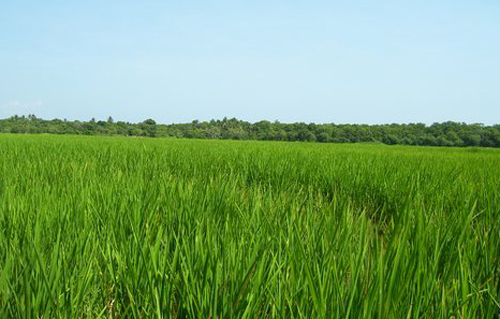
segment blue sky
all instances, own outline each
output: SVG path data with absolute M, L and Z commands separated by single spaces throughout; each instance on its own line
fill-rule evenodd
M 116 119 L 135 122 L 150 118 L 162 123 L 235 117 L 253 122 L 263 119 L 286 122 L 383 123 L 432 122 L 449 120 L 490 124 L 500 123 L 500 1 L 437 1 L 363 1 L 279 0 L 227 1 L 109 1 L 105 0 L 71 1 L 43 1 L 3 0 L 0 4 L 0 117 L 32 113 L 44 118 L 104 119 L 111 115 Z

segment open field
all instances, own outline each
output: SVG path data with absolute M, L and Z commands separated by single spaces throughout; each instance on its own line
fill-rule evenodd
M 398 146 L 183 140 L 109 137 L 2 135 L 0 139 L 0 317 L 136 317 L 250 318 L 261 317 L 310 317 L 447 318 L 496 318 L 500 311 L 500 149 L 435 148 Z

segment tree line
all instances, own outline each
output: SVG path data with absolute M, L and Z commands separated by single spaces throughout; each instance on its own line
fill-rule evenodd
M 225 118 L 221 120 L 201 121 L 195 120 L 190 123 L 174 124 L 157 124 L 152 118 L 139 123 L 115 121 L 110 116 L 107 120 L 71 121 L 58 119 L 46 120 L 38 118 L 34 115 L 22 116 L 15 116 L 0 120 L 0 133 L 26 133 L 35 134 L 39 133 L 62 134 L 138 136 L 208 139 L 260 140 L 277 141 L 300 141 L 330 143 L 372 143 L 437 146 L 469 146 L 500 147 L 500 125 L 486 126 L 482 124 L 469 124 L 450 121 L 428 125 L 422 123 L 406 124 L 386 124 L 378 125 L 354 124 L 281 123 L 277 121 L 273 122 L 265 120 L 253 123 L 232 118 Z

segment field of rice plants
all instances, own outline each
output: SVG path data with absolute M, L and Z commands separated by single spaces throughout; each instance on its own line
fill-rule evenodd
M 500 149 L 407 147 L 398 146 L 160 139 L 113 137 L 2 135 L 0 139 L 0 317 L 25 318 L 91 317 L 112 318 L 365 318 L 499 318 L 500 308 Z

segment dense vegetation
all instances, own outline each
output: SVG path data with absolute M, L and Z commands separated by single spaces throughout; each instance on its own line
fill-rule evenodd
M 500 125 L 486 126 L 479 124 L 470 124 L 450 122 L 438 123 L 428 126 L 422 123 L 410 124 L 367 125 L 298 123 L 288 124 L 276 122 L 262 121 L 254 123 L 233 119 L 214 120 L 207 122 L 194 121 L 186 124 L 158 124 L 151 119 L 135 124 L 121 121 L 115 122 L 111 117 L 104 121 L 97 121 L 93 119 L 89 122 L 58 120 L 44 120 L 37 118 L 33 115 L 25 116 L 16 116 L 0 121 L 0 132 L 9 133 L 43 133 L 66 134 L 103 135 L 146 136 L 209 139 L 264 140 L 287 141 L 331 142 L 340 143 L 373 142 L 388 144 L 421 145 L 434 146 L 473 146 L 500 147 Z
M 0 138 L 0 317 L 46 318 L 67 317 L 145 318 L 151 317 L 234 318 L 277 317 L 332 318 L 338 317 L 415 318 L 494 318 L 500 311 L 500 152 L 496 149 L 462 148 L 449 149 L 399 146 L 187 140 L 183 139 L 134 139 L 118 137 L 103 137 L 3 134 Z

